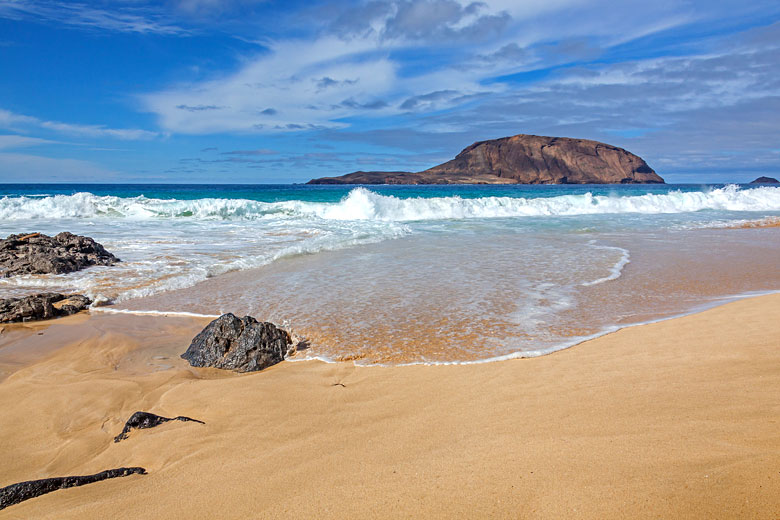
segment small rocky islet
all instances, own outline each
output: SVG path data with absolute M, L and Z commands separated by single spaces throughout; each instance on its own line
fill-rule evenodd
M 462 150 L 454 159 L 420 172 L 356 172 L 336 177 L 327 177 L 311 180 L 307 184 L 646 184 L 663 184 L 664 180 L 640 157 L 624 149 L 605 143 L 583 139 L 518 134 L 510 137 L 477 142 Z
M 757 178 L 750 182 L 750 184 L 780 184 L 779 180 L 772 177 L 762 176 Z

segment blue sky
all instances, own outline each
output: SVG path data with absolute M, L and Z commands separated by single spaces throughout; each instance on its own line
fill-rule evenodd
M 59 2 L 36 0 L 0 0 L 0 182 L 185 182 L 285 183 L 360 170 L 422 170 L 449 159 L 471 142 L 522 133 L 588 138 L 619 145 L 641 156 L 669 182 L 743 182 L 760 175 L 780 175 L 780 3 L 773 1 L 604 1 L 562 0 L 528 1 L 391 0 L 345 1 L 204 0 Z

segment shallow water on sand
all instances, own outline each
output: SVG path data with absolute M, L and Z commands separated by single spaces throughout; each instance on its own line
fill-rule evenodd
M 595 238 L 588 233 L 554 241 L 517 234 L 496 235 L 487 240 L 477 235 L 411 237 L 345 250 L 298 257 L 253 270 L 232 273 L 206 281 L 194 287 L 165 293 L 119 305 L 123 309 L 169 309 L 206 314 L 235 313 L 287 324 L 312 343 L 303 356 L 372 363 L 447 363 L 544 354 L 618 327 L 681 314 L 723 301 L 725 297 L 780 288 L 780 229 L 661 231 L 640 236 L 620 233 Z M 630 251 L 630 262 L 617 269 L 625 260 Z
M 85 293 L 96 299 L 114 300 L 114 306 L 92 310 L 216 315 L 228 312 L 286 324 L 309 341 L 310 346 L 299 358 L 353 359 L 363 364 L 467 362 L 544 354 L 619 327 L 687 312 L 743 293 L 780 290 L 780 228 L 729 229 L 744 223 L 780 216 L 780 187 L 719 186 L 376 187 L 372 188 L 238 187 L 147 187 L 97 187 L 48 189 L 36 186 L 9 192 L 0 201 L 0 233 L 69 231 L 94 237 L 124 261 L 116 266 L 93 268 L 69 275 L 24 277 L 0 280 L 0 295 L 9 296 L 44 290 Z

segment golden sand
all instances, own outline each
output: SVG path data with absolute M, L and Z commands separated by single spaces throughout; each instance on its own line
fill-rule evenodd
M 763 219 L 748 221 L 732 227 L 731 229 L 741 229 L 764 228 L 773 228 L 780 227 L 780 218 L 774 217 L 768 217 Z
M 691 316 L 623 330 L 545 357 L 465 366 L 355 367 L 352 363 L 286 362 L 260 373 L 240 375 L 207 369 L 192 369 L 178 357 L 205 322 L 193 319 L 103 315 L 68 318 L 34 329 L 7 328 L 0 338 L 0 363 L 9 374 L 0 384 L 0 486 L 28 479 L 90 473 L 121 466 L 144 466 L 149 472 L 51 493 L 0 511 L 0 518 L 445 518 L 779 518 L 780 509 L 780 293 L 731 303 Z M 134 431 L 125 442 L 112 443 L 126 419 L 137 409 L 168 416 L 187 415 L 207 423 L 171 422 L 150 430 Z M 37 354 L 11 364 L 8 356 L 26 346 Z

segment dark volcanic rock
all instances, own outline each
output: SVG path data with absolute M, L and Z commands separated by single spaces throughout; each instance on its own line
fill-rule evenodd
M 327 177 L 310 181 L 306 184 L 418 184 L 419 174 L 408 172 L 394 171 L 396 172 L 372 172 L 358 171 L 338 177 Z
M 751 184 L 780 184 L 780 181 L 774 178 L 770 177 L 763 176 L 751 181 Z
M 74 314 L 87 308 L 91 303 L 90 299 L 82 295 L 64 295 L 57 293 L 42 293 L 19 298 L 0 299 L 0 323 L 21 322 L 50 319 Z
M 61 489 L 80 486 L 108 479 L 127 476 L 134 474 L 146 474 L 146 469 L 139 467 L 123 467 L 104 471 L 93 475 L 60 477 L 29 481 L 13 484 L 0 489 L 0 510 L 10 506 L 35 497 Z
M 590 140 L 520 134 L 515 136 L 475 143 L 463 150 L 455 159 L 418 173 L 395 172 L 356 172 L 345 176 L 314 179 L 309 184 L 548 184 L 568 184 L 661 183 L 665 182 L 641 158 L 621 148 Z
M 94 265 L 111 265 L 119 261 L 114 255 L 106 251 L 102 245 L 96 242 L 92 238 L 76 235 L 66 232 L 62 232 L 53 237 L 38 233 L 10 235 L 5 239 L 0 241 L 0 276 L 7 277 L 24 274 L 59 274 L 72 272 Z
M 183 416 L 178 416 L 174 418 L 169 418 L 146 412 L 137 411 L 127 421 L 121 433 L 114 438 L 115 443 L 127 438 L 129 433 L 133 429 L 145 429 L 152 428 L 169 421 L 189 421 L 204 424 L 206 424 L 202 421 Z
M 187 350 L 181 357 L 187 360 L 194 367 L 212 367 L 242 372 L 257 371 L 280 362 L 285 358 L 292 342 L 289 333 L 268 322 L 258 322 L 255 318 L 248 316 L 239 318 L 229 312 L 213 321 L 196 336 Z

